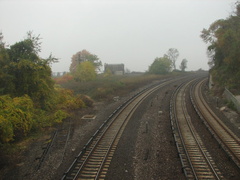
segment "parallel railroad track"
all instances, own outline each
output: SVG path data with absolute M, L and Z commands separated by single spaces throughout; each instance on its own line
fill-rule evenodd
M 220 172 L 209 154 L 203 144 L 191 121 L 191 119 L 187 111 L 185 97 L 187 87 L 194 81 L 190 81 L 190 82 L 182 84 L 173 95 L 171 105 L 171 111 L 172 127 L 174 134 L 174 136 L 183 168 L 185 174 L 188 179 L 222 179 L 221 171 Z
M 127 101 L 122 105 L 118 108 L 115 111 L 102 125 L 95 133 L 85 146 L 83 149 L 75 159 L 70 167 L 61 179 L 104 179 L 107 173 L 110 163 L 119 140 L 124 129 L 132 115 L 142 101 L 153 92 L 157 90 L 167 84 L 177 80 L 170 80 L 172 81 L 163 82 L 150 88 L 146 89 Z
M 71 120 L 70 119 L 64 120 L 59 126 L 56 131 L 55 130 L 51 137 L 48 141 L 47 145 L 44 149 L 43 153 L 42 153 L 41 157 L 37 158 L 39 159 L 39 163 L 36 170 L 39 170 L 44 163 L 46 159 L 48 159 L 49 156 L 51 156 L 52 150 L 52 149 L 56 149 L 60 152 L 61 156 L 59 156 L 58 163 L 60 164 L 63 162 L 69 138 L 71 131 Z
M 209 129 L 214 136 L 218 141 L 222 147 L 228 154 L 240 169 L 240 139 L 222 122 L 215 114 L 210 108 L 204 99 L 201 89 L 206 81 L 206 80 L 207 79 L 203 80 L 199 83 L 197 83 L 194 89 L 194 93 L 192 96 L 192 101 L 194 105 L 197 112 L 201 118 L 209 128 Z

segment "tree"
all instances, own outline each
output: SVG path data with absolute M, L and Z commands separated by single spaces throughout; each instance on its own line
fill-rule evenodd
M 154 61 L 149 68 L 149 73 L 152 74 L 168 74 L 166 73 L 170 72 L 171 68 L 171 60 L 166 56 L 163 57 L 157 58 L 156 57 Z
M 78 81 L 88 81 L 93 80 L 95 79 L 97 74 L 96 75 L 95 67 L 93 63 L 89 61 L 84 61 L 86 62 L 83 62 L 77 65 L 76 70 L 74 73 L 74 78 Z
M 1 32 L 0 34 L 0 94 L 3 94 L 4 91 L 7 92 L 11 89 L 13 88 L 9 88 L 12 86 L 11 79 L 13 78 L 12 76 L 8 74 L 8 67 L 10 62 L 9 61 L 9 56 L 7 52 L 7 50 L 5 46 L 5 42 L 3 42 L 3 36 Z
M 3 37 L 4 39 L 2 32 L 0 32 L 0 48 L 4 48 L 5 46 L 5 42 L 3 42 Z
M 102 66 L 101 60 L 100 62 L 99 59 L 97 56 L 97 55 L 92 54 L 86 50 L 83 50 L 78 52 L 72 56 L 72 61 L 70 67 L 70 72 L 73 73 L 76 71 L 77 65 L 83 62 L 88 61 L 92 62 L 93 66 L 94 64 L 95 69 L 99 70 L 100 66 Z
M 173 68 L 176 69 L 176 61 L 179 55 L 179 54 L 178 50 L 174 48 L 170 48 L 167 53 L 168 58 L 171 60 Z
M 51 97 L 51 96 L 54 91 L 54 83 L 51 77 L 51 69 L 49 64 L 58 60 L 50 55 L 48 59 L 43 59 L 38 56 L 38 54 L 41 50 L 39 40 L 40 40 L 39 36 L 33 36 L 32 33 L 28 33 L 27 38 L 10 46 L 10 48 L 7 48 L 1 45 L 0 58 L 0 62 L 1 66 L 0 71 L 0 86 L 1 84 L 0 95 L 10 94 L 13 97 L 18 97 L 22 96 L 26 94 L 30 96 L 34 100 L 35 104 L 43 108 L 47 108 L 47 102 Z
M 179 67 L 182 72 L 184 72 L 187 67 L 187 62 L 189 62 L 185 59 L 183 59 L 180 65 L 180 67 Z
M 223 19 L 218 20 L 211 24 L 209 28 L 202 30 L 201 37 L 205 42 L 209 44 L 208 48 L 209 64 L 211 68 L 211 72 L 215 81 L 221 86 L 226 86 L 240 89 L 240 53 L 239 49 L 240 45 L 240 4 L 238 1 L 236 4 L 236 12 L 225 20 Z
M 85 105 L 80 96 L 75 97 L 73 92 L 54 86 L 54 81 L 52 81 L 50 64 L 57 61 L 57 59 L 51 55 L 46 59 L 40 58 L 38 54 L 41 49 L 39 41 L 39 36 L 35 37 L 30 32 L 25 39 L 10 46 L 5 46 L 2 33 L 0 33 L 0 151 L 4 150 L 9 151 L 5 149 L 4 144 L 9 143 L 15 140 L 18 140 L 29 134 L 32 129 L 36 130 L 43 127 L 50 126 L 55 122 L 60 122 L 68 116 L 69 110 L 85 107 Z

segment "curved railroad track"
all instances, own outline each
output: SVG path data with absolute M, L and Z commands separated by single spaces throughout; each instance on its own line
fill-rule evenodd
M 88 142 L 83 149 L 75 159 L 67 171 L 61 179 L 104 179 L 107 173 L 110 163 L 119 140 L 124 129 L 132 115 L 136 110 L 140 103 L 152 93 L 167 84 L 171 82 L 177 81 L 177 79 L 167 81 L 163 81 L 162 83 L 146 89 L 138 93 L 120 106 L 120 107 L 116 109 L 94 134 Z
M 191 82 L 186 82 L 181 85 L 175 92 L 172 97 L 171 110 L 172 128 L 174 132 L 174 136 L 183 168 L 184 173 L 188 179 L 222 179 L 221 173 L 215 164 L 210 155 L 206 149 L 199 136 L 191 121 L 191 118 L 187 111 L 187 109 L 185 97 L 187 89 L 193 81 L 189 81 Z
M 230 157 L 236 164 L 240 169 L 240 139 L 227 127 L 211 109 L 208 105 L 206 101 L 205 101 L 201 90 L 206 82 L 206 78 L 198 83 L 194 86 L 194 90 L 192 96 L 192 101 L 194 105 L 196 110 L 200 117 L 205 123 L 209 128 L 209 129 L 225 151 L 227 152 Z

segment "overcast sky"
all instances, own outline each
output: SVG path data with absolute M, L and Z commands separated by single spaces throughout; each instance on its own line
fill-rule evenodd
M 161 57 L 167 52 L 169 48 L 175 48 L 179 50 L 180 55 L 176 62 L 177 68 L 184 57 L 188 60 L 187 70 L 197 70 L 201 68 L 208 71 L 208 59 L 206 53 L 207 44 L 204 43 L 200 37 L 202 28 L 208 28 L 210 24 L 219 19 L 224 19 L 229 16 L 234 9 L 234 3 L 237 0 L 0 0 L 0 30 L 4 36 L 4 41 L 11 45 L 26 38 L 26 32 L 31 31 L 36 35 L 40 35 L 42 39 L 42 51 L 39 55 L 43 58 L 47 58 L 51 52 L 56 57 L 60 59 L 59 63 L 53 64 L 51 69 L 55 72 L 69 71 L 72 55 L 79 51 L 85 49 L 99 57 L 103 64 L 107 63 L 111 64 L 122 63 L 131 71 L 146 71 L 156 57 Z

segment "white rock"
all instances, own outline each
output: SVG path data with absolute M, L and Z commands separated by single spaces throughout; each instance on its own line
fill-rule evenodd
M 220 111 L 225 111 L 226 110 L 226 106 L 224 106 L 220 108 Z

